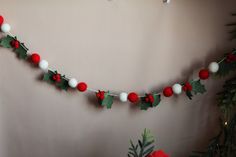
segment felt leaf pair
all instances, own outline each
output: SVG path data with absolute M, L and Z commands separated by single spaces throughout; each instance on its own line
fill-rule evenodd
M 44 81 L 48 81 L 48 82 L 56 85 L 56 87 L 60 88 L 58 89 L 67 90 L 69 88 L 68 81 L 68 80 L 64 75 L 62 76 L 56 71 L 52 71 L 48 70 L 48 72 L 44 74 L 43 79 Z M 59 78 L 55 79 L 55 76 L 59 76 Z
M 17 53 L 18 57 L 21 59 L 27 59 L 27 53 L 28 49 L 29 48 L 25 47 L 24 43 L 19 42 L 16 37 L 13 37 L 9 35 L 7 35 L 7 36 L 0 39 L 0 45 L 5 48 L 13 48 L 13 51 Z M 16 47 L 15 48 L 12 44 L 12 42 L 17 42 L 19 45 Z

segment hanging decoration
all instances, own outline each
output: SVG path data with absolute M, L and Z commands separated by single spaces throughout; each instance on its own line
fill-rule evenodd
M 123 92 L 119 93 L 112 91 L 97 90 L 88 87 L 87 83 L 82 81 L 78 82 L 76 78 L 69 78 L 59 73 L 55 70 L 49 69 L 49 63 L 40 56 L 39 53 L 35 52 L 30 53 L 28 49 L 23 42 L 22 42 L 15 36 L 10 33 L 11 27 L 9 24 L 5 23 L 4 17 L 0 15 L 0 23 L 1 31 L 6 35 L 0 39 L 0 46 L 6 48 L 10 48 L 16 53 L 19 58 L 24 60 L 29 61 L 34 65 L 39 67 L 44 73 L 43 80 L 48 82 L 54 85 L 58 88 L 66 91 L 70 88 L 72 89 L 76 89 L 80 92 L 93 92 L 98 100 L 98 104 L 109 109 L 112 107 L 113 102 L 114 98 L 118 98 L 121 102 L 125 102 L 129 101 L 130 103 L 140 107 L 140 109 L 145 110 L 149 108 L 153 108 L 159 105 L 161 100 L 161 96 L 167 97 L 171 97 L 174 95 L 179 95 L 183 93 L 191 100 L 194 95 L 206 93 L 205 85 L 202 82 L 209 79 L 213 75 L 224 76 L 230 72 L 236 69 L 236 52 L 235 48 L 232 52 L 226 54 L 218 61 L 211 62 L 207 68 L 204 68 L 199 71 L 198 78 L 181 82 L 176 82 L 175 84 L 166 86 L 164 89 L 156 92 L 140 95 L 136 92 Z

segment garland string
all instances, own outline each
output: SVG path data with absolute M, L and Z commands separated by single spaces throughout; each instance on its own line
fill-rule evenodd
M 88 85 L 84 82 L 80 82 L 78 83 L 76 79 L 62 75 L 56 71 L 52 69 L 48 68 L 48 61 L 40 59 L 40 55 L 34 52 L 30 53 L 28 48 L 22 42 L 18 41 L 17 37 L 13 35 L 10 31 L 10 24 L 4 23 L 4 19 L 0 14 L 0 21 L 1 31 L 7 35 L 0 40 L 0 46 L 7 48 L 13 48 L 13 51 L 18 55 L 20 59 L 31 59 L 32 64 L 38 65 L 40 69 L 44 70 L 44 76 L 43 80 L 56 85 L 59 89 L 66 90 L 69 88 L 77 88 L 81 92 L 85 92 L 86 90 L 89 92 L 95 93 L 99 104 L 108 108 L 112 107 L 114 97 L 118 97 L 122 103 L 128 100 L 134 104 L 138 104 L 142 110 L 146 110 L 150 108 L 156 107 L 160 103 L 162 95 L 166 97 L 171 97 L 173 94 L 180 95 L 183 91 L 190 100 L 193 96 L 197 94 L 202 94 L 206 92 L 205 85 L 200 81 L 207 80 L 211 75 L 224 76 L 236 68 L 236 49 L 233 49 L 232 52 L 228 53 L 222 57 L 219 61 L 210 63 L 208 68 L 204 68 L 200 70 L 198 74 L 198 78 L 191 79 L 181 83 L 176 83 L 172 86 L 167 86 L 163 89 L 152 93 L 146 93 L 143 95 L 137 94 L 136 92 L 132 92 L 128 93 L 124 92 L 106 91 L 94 89 L 86 86 Z

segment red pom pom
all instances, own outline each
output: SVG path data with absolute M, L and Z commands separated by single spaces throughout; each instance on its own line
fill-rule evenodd
M 17 40 L 12 40 L 10 43 L 12 47 L 16 49 L 19 48 L 20 44 L 21 43 Z
M 87 90 L 87 84 L 85 82 L 81 82 L 77 85 L 77 89 L 81 92 L 83 92 Z
M 169 97 L 173 95 L 173 92 L 172 87 L 165 87 L 163 91 L 163 95 L 166 97 Z
M 129 101 L 133 103 L 134 103 L 138 102 L 139 98 L 137 94 L 133 92 L 131 93 L 129 93 L 128 98 Z
M 199 71 L 199 78 L 203 80 L 205 80 L 209 78 L 209 71 L 207 69 L 203 69 Z
M 3 16 L 0 15 L 0 26 L 3 24 L 4 20 Z
M 37 53 L 33 53 L 31 56 L 31 60 L 34 64 L 38 64 L 40 61 L 40 57 Z

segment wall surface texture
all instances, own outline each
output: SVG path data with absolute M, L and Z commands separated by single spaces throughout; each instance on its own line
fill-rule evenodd
M 189 78 L 196 77 L 197 71 L 226 52 L 230 52 L 236 42 L 229 42 L 228 28 L 224 24 L 236 20 L 230 16 L 231 12 L 236 11 L 236 0 L 172 0 L 169 5 L 163 4 L 161 0 L 69 0 L 65 1 L 51 0 L 0 0 L 0 12 L 12 27 L 12 33 L 17 35 L 20 40 L 24 41 L 31 51 L 38 51 L 43 58 L 48 60 L 51 68 L 88 83 L 91 88 L 108 90 L 148 92 L 158 90 L 167 85 L 171 85 L 178 80 L 185 80 Z M 150 129 L 156 138 L 157 148 L 161 148 L 173 157 L 187 157 L 192 150 L 198 150 L 205 147 L 210 137 L 217 133 L 218 113 L 215 100 L 215 95 L 221 88 L 223 79 L 210 79 L 206 84 L 209 93 L 197 96 L 191 101 L 183 95 L 163 100 L 157 108 L 146 111 L 141 111 L 128 103 L 121 103 L 116 100 L 111 110 L 98 108 L 94 100 L 94 94 L 81 94 L 73 91 L 63 92 L 40 80 L 41 71 L 20 60 L 8 49 L 0 48 L 0 157 L 126 157 L 130 138 L 137 139 L 144 128 Z

